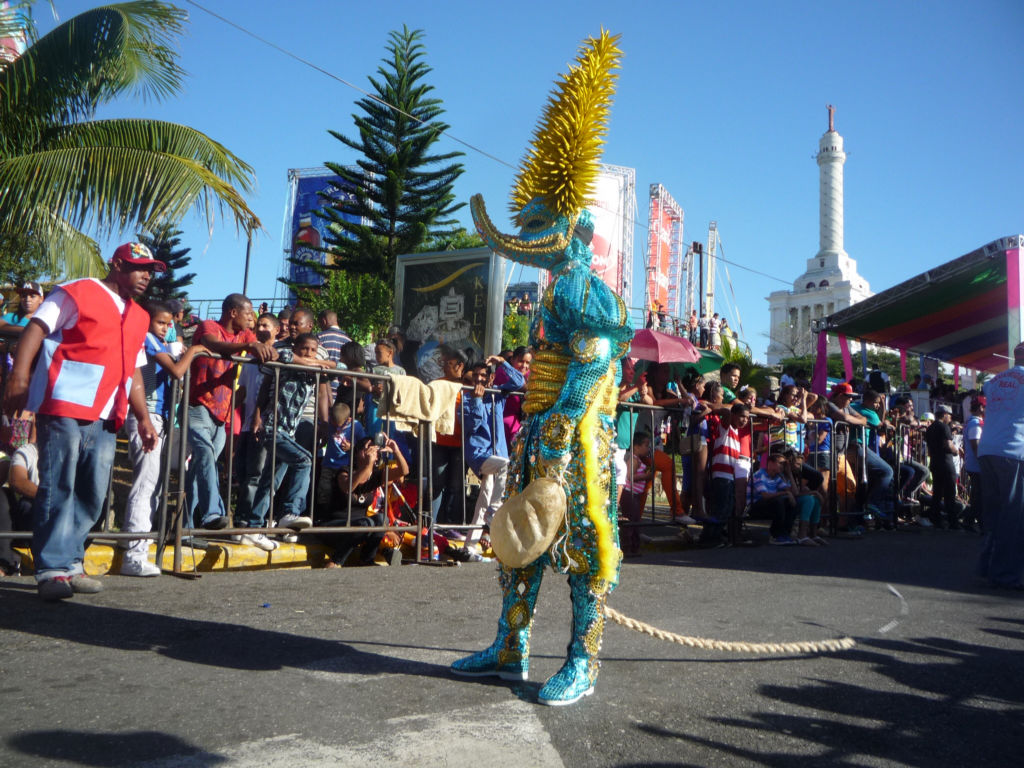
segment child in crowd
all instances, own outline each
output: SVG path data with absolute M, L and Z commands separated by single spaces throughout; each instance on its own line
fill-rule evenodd
M 475 364 L 471 368 L 473 379 L 473 391 L 464 401 L 465 461 L 480 480 L 480 488 L 471 525 L 488 527 L 493 516 L 501 504 L 504 493 L 509 453 L 505 438 L 504 421 L 505 398 L 509 392 L 521 390 L 526 383 L 520 372 L 502 358 L 495 355 Z M 503 372 L 504 383 L 499 387 L 501 395 L 484 391 L 493 386 L 497 368 Z M 474 528 L 467 533 L 467 546 L 481 539 L 481 529 Z
M 650 477 L 651 439 L 645 432 L 637 431 L 633 438 L 631 448 L 625 454 L 626 478 L 621 487 L 619 521 L 621 546 L 625 557 L 637 557 L 641 555 L 640 546 L 640 531 L 639 524 L 643 515 L 646 484 Z
M 240 480 L 236 515 L 244 519 L 250 515 L 257 488 L 267 455 L 266 444 L 259 439 L 258 433 L 253 427 L 258 397 L 264 376 L 262 367 L 255 362 L 242 365 L 238 382 L 239 387 L 236 399 L 242 403 L 242 424 L 236 457 L 237 475 Z M 262 343 L 272 343 L 278 332 L 281 322 L 275 315 L 265 312 L 259 316 L 255 329 L 257 340 Z
M 802 455 L 791 449 L 787 449 L 784 453 L 786 464 L 784 474 L 787 482 L 794 491 L 796 497 L 798 529 L 797 536 L 797 544 L 805 546 L 820 546 L 827 545 L 826 540 L 819 535 L 820 518 L 825 498 L 823 488 L 813 488 L 802 471 L 804 464 Z
M 271 506 L 271 484 L 275 490 L 289 477 L 280 526 L 297 530 L 312 526 L 312 519 L 304 514 L 312 464 L 312 454 L 296 440 L 295 434 L 307 400 L 316 393 L 317 384 L 314 372 L 281 370 L 277 378 L 272 371 L 266 371 L 257 402 L 257 411 L 253 420 L 253 431 L 268 444 L 268 454 L 273 450 L 273 461 L 267 461 L 261 474 L 252 509 L 246 517 L 236 514 L 236 524 L 240 527 L 259 528 L 265 525 Z M 294 338 L 291 349 L 279 350 L 280 362 L 315 368 L 334 368 L 334 362 L 317 357 L 318 342 L 313 334 L 303 333 Z M 262 534 L 246 534 L 237 538 L 241 541 L 267 551 L 273 551 L 279 544 Z M 318 402 L 322 410 L 321 420 L 327 422 L 328 382 L 321 378 Z M 275 377 L 279 385 L 276 402 L 273 402 Z
M 129 453 L 134 472 L 134 481 L 126 502 L 123 530 L 127 532 L 149 532 L 152 528 L 152 515 L 156 508 L 158 497 L 156 493 L 160 481 L 161 451 L 165 435 L 172 426 L 170 410 L 171 404 L 170 379 L 180 380 L 188 370 L 195 355 L 207 350 L 200 344 L 192 345 L 176 362 L 165 340 L 167 333 L 173 325 L 173 313 L 167 304 L 157 301 L 147 301 L 142 304 L 150 316 L 149 330 L 144 341 L 144 350 L 147 360 L 146 364 L 140 367 L 150 419 L 157 434 L 157 443 L 151 451 L 145 452 L 137 418 L 129 412 L 125 425 L 129 440 Z M 120 574 L 129 576 L 150 577 L 158 576 L 162 569 L 148 561 L 150 539 L 128 540 Z
M 362 424 L 352 418 L 349 404 L 339 403 L 332 407 L 330 417 L 330 433 L 327 440 L 325 454 L 321 462 L 321 469 L 318 479 L 314 517 L 318 525 L 333 515 L 339 504 L 339 493 L 336 482 L 337 473 L 350 465 L 352 447 L 365 437 Z
M 742 475 L 742 456 L 740 440 L 740 430 L 746 427 L 749 420 L 749 406 L 745 403 L 737 401 L 730 408 L 728 421 L 724 421 L 714 442 L 711 467 L 712 483 L 712 523 L 705 526 L 701 539 L 704 544 L 719 543 L 722 527 L 729 521 L 741 515 L 743 509 L 737 509 L 736 480 L 738 466 Z
M 754 502 L 751 509 L 751 518 L 771 519 L 769 543 L 775 545 L 793 545 L 797 543 L 790 535 L 797 508 L 795 494 L 782 472 L 787 460 L 779 453 L 770 453 L 767 458 L 764 467 L 754 472 Z
M 9 460 L 5 460 L 8 464 L 7 486 L 0 493 L 0 532 L 30 530 L 32 526 L 32 507 L 39 485 L 38 451 L 36 443 L 35 421 L 31 421 L 28 435 Z M 14 540 L 8 538 L 0 539 L 0 574 L 7 576 L 20 574 L 20 557 L 13 550 Z

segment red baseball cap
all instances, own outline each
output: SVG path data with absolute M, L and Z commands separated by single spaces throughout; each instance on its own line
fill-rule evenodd
M 151 251 L 146 245 L 136 242 L 131 242 L 120 245 L 114 252 L 113 258 L 119 258 L 125 263 L 141 267 L 152 266 L 155 272 L 162 272 L 166 270 L 166 264 L 158 260 L 154 259 Z
M 841 382 L 841 383 L 834 385 L 831 390 L 832 396 L 841 395 L 853 395 L 854 391 L 851 385 L 846 382 Z

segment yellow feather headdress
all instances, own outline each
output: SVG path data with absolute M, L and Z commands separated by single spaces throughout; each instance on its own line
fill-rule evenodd
M 576 62 L 554 87 L 535 132 L 532 145 L 523 161 L 512 192 L 512 211 L 519 212 L 532 198 L 541 197 L 550 209 L 571 218 L 584 208 L 593 195 L 608 118 L 622 52 L 617 46 L 619 38 L 603 30 L 598 38 L 588 38 L 581 46 Z

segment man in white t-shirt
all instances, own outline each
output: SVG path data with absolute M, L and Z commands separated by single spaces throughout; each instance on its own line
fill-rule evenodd
M 77 280 L 59 286 L 40 306 L 22 334 L 6 390 L 5 408 L 9 414 L 27 407 L 36 414 L 40 478 L 33 508 L 33 557 L 39 595 L 46 600 L 66 599 L 76 592 L 89 593 L 101 591 L 102 583 L 84 575 L 83 564 L 87 534 L 100 516 L 107 492 L 114 455 L 116 432 L 124 422 L 130 404 L 145 450 L 152 450 L 158 437 L 149 417 L 140 367 L 146 362 L 143 344 L 149 325 L 148 314 L 131 300 L 145 293 L 154 272 L 166 269 L 142 243 L 126 243 L 115 250 L 106 278 Z
M 985 542 L 979 567 L 979 574 L 996 587 L 1024 590 L 1024 342 L 1014 348 L 1014 366 L 985 383 L 986 410 L 984 429 L 979 442 L 978 455 L 982 479 L 983 507 Z

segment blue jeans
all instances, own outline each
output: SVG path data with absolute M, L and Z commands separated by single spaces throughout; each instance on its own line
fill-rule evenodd
M 875 452 L 869 449 L 866 452 L 867 475 L 869 480 L 867 498 L 868 503 L 872 504 L 884 512 L 891 510 L 893 505 L 889 492 L 894 473 L 892 467 Z
M 272 467 L 271 450 L 267 448 L 267 456 L 260 478 L 251 512 L 243 517 L 241 508 L 236 516 L 236 525 L 240 527 L 264 527 L 270 507 L 271 499 L 271 481 L 275 490 L 280 487 L 286 476 L 289 476 L 282 508 L 282 515 L 303 515 L 306 504 L 306 494 L 309 488 L 312 461 L 310 452 L 299 444 L 294 438 L 284 432 L 278 432 L 275 437 L 276 459 L 276 467 Z
M 464 525 L 469 522 L 466 517 L 464 488 L 465 472 L 464 456 L 462 446 L 443 446 L 433 442 L 431 447 L 433 452 L 433 496 L 431 506 L 435 521 L 442 524 Z
M 39 460 L 39 484 L 33 507 L 33 535 L 32 550 L 38 583 L 56 576 L 82 573 L 87 533 L 100 518 L 108 489 L 115 450 L 115 434 L 104 429 L 104 421 L 80 422 L 74 419 L 40 414 L 36 417 Z
M 979 461 L 981 467 L 985 539 L 978 570 L 980 576 L 988 579 L 993 585 L 1011 587 L 1024 584 L 1024 461 L 1000 456 L 980 456 Z
M 241 433 L 236 443 L 238 447 L 235 469 L 239 481 L 238 485 L 239 489 L 235 513 L 236 520 L 249 520 L 255 500 L 260 478 L 268 455 L 268 450 L 265 444 L 256 439 L 256 435 L 251 430 Z
M 195 405 L 188 408 L 189 425 L 188 434 L 188 445 L 191 455 L 187 477 L 194 527 L 201 527 L 215 518 L 225 516 L 226 512 L 220 492 L 217 462 L 226 440 L 224 424 L 216 421 L 205 406 Z

